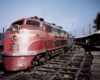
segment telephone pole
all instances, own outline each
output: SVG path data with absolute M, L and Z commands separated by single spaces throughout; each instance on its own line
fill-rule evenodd
M 84 34 L 84 27 L 83 29 L 83 36 Z
M 75 31 L 75 37 L 76 35 L 76 29 Z
M 3 34 L 5 31 L 4 30 L 4 26 L 3 29 Z
M 89 35 L 91 32 L 91 24 L 89 24 Z

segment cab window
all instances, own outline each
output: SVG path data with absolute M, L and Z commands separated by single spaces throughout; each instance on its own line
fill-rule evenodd
M 12 25 L 16 24 L 21 25 L 23 24 L 23 20 L 19 20 L 21 21 L 17 21 L 12 24 Z

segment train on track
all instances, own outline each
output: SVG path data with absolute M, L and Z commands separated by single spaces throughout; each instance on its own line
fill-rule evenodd
M 5 33 L 4 44 L 4 49 L 2 53 L 2 61 L 4 69 L 8 71 L 16 71 L 28 69 L 30 67 L 34 67 L 35 65 L 39 65 L 46 61 L 47 60 L 51 57 L 59 53 L 59 54 L 67 50 L 73 45 L 74 40 L 74 36 L 73 36 L 64 30 L 63 30 L 61 26 L 57 26 L 53 23 L 49 23 L 45 22 L 43 18 L 39 18 L 36 16 L 28 18 L 23 18 L 12 23 L 8 29 L 7 29 Z

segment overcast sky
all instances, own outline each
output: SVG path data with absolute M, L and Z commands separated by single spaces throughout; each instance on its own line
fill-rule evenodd
M 73 35 L 75 35 L 75 31 L 76 29 L 76 34 L 77 36 L 82 35 L 83 35 L 83 27 L 84 29 L 84 34 L 88 34 L 89 32 L 89 24 L 91 24 L 91 29 L 93 25 L 93 20 L 94 20 L 98 12 L 100 12 L 100 0 L 0 0 L 0 22 L 1 26 L 0 24 L 1 29 L 0 32 L 1 32 L 3 27 L 5 27 L 6 30 L 14 20 L 15 21 L 19 19 L 24 18 L 36 16 L 44 18 L 46 22 L 53 23 L 54 23 L 58 26 L 62 26 L 64 30 L 65 30 L 71 33 L 71 31 Z M 94 31 L 93 30 L 93 29 L 90 30 Z

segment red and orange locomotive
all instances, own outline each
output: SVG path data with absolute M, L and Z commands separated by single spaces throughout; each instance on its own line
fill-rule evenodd
M 28 18 L 24 18 L 14 22 L 9 26 L 11 27 L 7 29 L 5 34 L 4 45 L 4 51 L 2 52 L 3 58 L 3 65 L 5 70 L 14 71 L 26 69 L 30 67 L 31 65 L 35 66 L 34 65 L 40 64 L 45 61 L 47 60 L 47 58 L 52 56 L 59 52 L 60 54 L 63 50 L 67 50 L 67 49 L 72 46 L 73 42 L 74 39 L 72 35 L 71 35 L 65 31 L 60 27 L 55 26 L 55 24 L 51 24 L 46 22 L 41 18 L 39 18 L 35 16 L 35 17 Z

